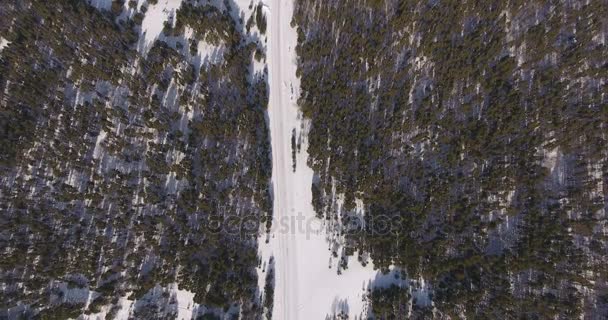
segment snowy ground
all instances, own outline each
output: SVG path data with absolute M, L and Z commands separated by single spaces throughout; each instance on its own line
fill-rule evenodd
M 159 0 L 157 4 L 149 6 L 142 22 L 142 37 L 140 37 L 140 51 L 146 53 L 151 48 L 155 41 L 161 34 L 164 28 L 164 22 L 169 21 L 174 25 L 176 11 L 180 8 L 182 0 Z
M 7 46 L 11 43 L 5 39 L 1 37 L 0 38 L 0 52 Z
M 321 221 L 316 218 L 311 202 L 311 187 L 313 172 L 306 164 L 307 155 L 305 140 L 297 157 L 297 172 L 292 172 L 291 135 L 294 128 L 300 133 L 301 122 L 298 116 L 296 101 L 299 94 L 299 82 L 296 75 L 295 47 L 297 43 L 296 30 L 290 27 L 293 9 L 292 0 L 271 0 L 267 2 L 269 11 L 269 39 L 268 62 L 270 77 L 270 96 L 269 115 L 272 144 L 274 204 L 274 224 L 269 244 L 264 243 L 265 238 L 260 238 L 260 249 L 263 261 L 268 261 L 268 256 L 273 255 L 276 260 L 276 281 L 273 319 L 324 319 L 326 315 L 343 311 L 349 314 L 351 319 L 359 318 L 364 308 L 362 297 L 368 285 L 377 275 L 371 263 L 363 268 L 356 260 L 356 256 L 349 264 L 349 268 L 338 275 L 335 268 L 329 268 L 330 253 Z

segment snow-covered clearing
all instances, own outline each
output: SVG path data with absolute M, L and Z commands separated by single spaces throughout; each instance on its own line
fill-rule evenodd
M 270 0 L 269 5 L 269 44 L 268 57 L 270 89 L 269 116 L 272 145 L 274 208 L 274 221 L 269 244 L 263 236 L 259 242 L 262 258 L 266 263 L 271 255 L 276 259 L 276 280 L 273 319 L 323 319 L 329 314 L 342 311 L 348 313 L 351 319 L 358 318 L 364 310 L 364 303 L 362 298 L 369 283 L 375 279 L 378 272 L 374 271 L 371 262 L 364 267 L 356 261 L 356 257 L 352 258 L 348 268 L 338 275 L 335 268 L 329 268 L 330 251 L 322 225 L 322 221 L 316 218 L 312 205 L 311 185 L 313 178 L 313 170 L 305 165 L 307 157 L 305 139 L 297 160 L 297 170 L 293 173 L 291 151 L 291 135 L 294 128 L 300 132 L 302 121 L 298 118 L 297 99 L 299 87 L 299 81 L 296 76 L 296 64 L 295 47 L 297 43 L 297 33 L 290 25 L 294 5 L 291 0 Z

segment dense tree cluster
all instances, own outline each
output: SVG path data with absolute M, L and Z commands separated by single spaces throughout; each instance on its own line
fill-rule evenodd
M 366 222 L 382 216 L 395 223 L 390 231 L 376 230 L 373 223 L 362 224 L 364 229 L 346 236 L 351 250 L 370 253 L 375 265 L 385 270 L 391 264 L 403 267 L 411 279 L 425 278 L 432 287 L 435 317 L 502 318 L 599 318 L 608 314 L 607 258 L 608 143 L 606 133 L 608 123 L 606 23 L 608 8 L 605 3 L 578 1 L 370 1 L 335 0 L 322 2 L 298 0 L 293 23 L 298 29 L 298 71 L 302 88 L 299 105 L 311 124 L 308 139 L 309 162 L 319 177 L 312 186 L 313 204 L 319 215 L 333 221 L 351 215 L 357 198 L 364 202 Z M 379 317 L 389 319 L 401 314 L 386 315 L 397 292 L 391 289 L 371 296 Z M 334 206 L 337 196 L 343 194 L 344 206 Z
M 225 314 L 239 314 L 248 319 L 261 318 L 263 309 L 257 286 L 257 223 L 270 227 L 272 208 L 269 187 L 271 171 L 269 138 L 264 115 L 268 99 L 265 74 L 251 74 L 254 51 L 258 50 L 228 11 L 187 1 L 177 12 L 175 28 L 169 27 L 146 53 L 136 49 L 147 4 L 115 2 L 111 11 L 96 10 L 85 1 L 68 0 L 44 1 L 19 0 L 0 3 L 0 35 L 11 43 L 0 52 L 0 318 L 15 316 L 64 319 L 106 310 L 108 319 L 119 312 L 121 299 L 137 300 L 131 316 L 142 319 L 174 317 L 177 310 L 173 287 L 194 292 L 194 302 L 201 306 L 194 314 L 206 319 Z M 190 47 L 199 40 L 226 46 L 220 62 L 197 65 Z M 231 229 L 216 227 L 218 222 L 232 219 Z M 185 26 L 194 30 L 191 39 L 182 38 Z M 247 229 L 237 222 L 245 220 L 255 225 Z M 127 6 L 137 12 L 130 16 L 125 14 Z

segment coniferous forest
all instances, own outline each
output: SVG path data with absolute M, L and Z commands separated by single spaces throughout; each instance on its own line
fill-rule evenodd
M 555 0 L 426 0 L 0 0 L 0 319 L 253 319 L 308 320 L 306 307 L 327 311 L 326 319 L 404 320 L 408 319 L 608 319 L 608 5 L 607 1 Z M 276 225 L 303 213 L 307 226 L 316 221 L 322 228 L 309 239 Z M 357 281 L 356 302 L 333 279 L 351 279 L 353 269 L 367 277 Z M 316 235 L 322 238 L 319 252 L 309 252 Z M 321 295 L 328 305 L 310 306 Z
M 608 6 L 600 1 L 408 1 L 348 0 L 318 1 L 298 0 L 292 24 L 298 28 L 298 74 L 301 78 L 300 108 L 309 123 L 309 162 L 319 177 L 311 187 L 316 213 L 328 220 L 344 220 L 353 214 L 357 199 L 365 203 L 365 222 L 342 227 L 348 241 L 347 253 L 368 252 L 377 268 L 400 267 L 404 277 L 426 280 L 431 287 L 431 305 L 410 300 L 398 287 L 379 290 L 370 294 L 372 311 L 378 319 L 404 319 L 405 309 L 414 308 L 411 318 L 530 319 L 602 319 L 608 315 L 607 250 L 608 140 L 608 51 L 606 47 Z M 343 197 L 344 207 L 334 211 L 337 194 Z M 378 216 L 390 222 L 390 229 L 374 221 Z
M 267 128 L 264 115 L 268 100 L 264 73 L 253 73 L 251 66 L 259 44 L 248 37 L 242 22 L 234 20 L 229 9 L 186 2 L 176 11 L 174 25 L 166 24 L 161 38 L 143 49 L 139 32 L 149 4 L 114 2 L 109 10 L 98 10 L 85 1 L 18 1 L 0 3 L 0 35 L 10 43 L 0 53 L 0 169 L 2 173 L 0 196 L 0 318 L 64 319 L 105 312 L 107 320 L 116 317 L 124 300 L 137 300 L 131 316 L 139 319 L 176 318 L 175 289 L 193 292 L 193 301 L 203 306 L 193 314 L 208 320 L 241 313 L 244 318 L 255 318 L 263 312 L 257 289 L 257 230 L 213 231 L 214 218 L 245 217 L 263 225 L 273 213 L 268 188 L 271 170 Z M 200 42 L 223 48 L 220 60 L 201 64 L 197 59 Z

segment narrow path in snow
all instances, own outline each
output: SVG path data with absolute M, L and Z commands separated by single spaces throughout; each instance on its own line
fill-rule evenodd
M 281 320 L 298 320 L 325 319 L 326 315 L 343 311 L 355 320 L 363 311 L 363 298 L 364 290 L 376 274 L 371 263 L 364 268 L 356 261 L 357 257 L 351 257 L 350 267 L 338 276 L 335 267 L 330 268 L 330 254 L 323 227 L 323 221 L 316 218 L 312 205 L 311 186 L 314 172 L 306 164 L 308 156 L 306 138 L 302 142 L 301 152 L 297 156 L 297 170 L 293 173 L 292 164 L 291 136 L 294 127 L 300 135 L 301 122 L 298 118 L 297 98 L 299 94 L 299 81 L 296 76 L 296 61 L 295 48 L 297 44 L 297 34 L 295 29 L 290 26 L 293 10 L 293 0 L 268 0 L 269 35 L 268 60 L 270 89 L 269 114 L 273 166 L 274 214 L 273 230 L 268 245 L 261 239 L 260 246 L 261 255 L 265 261 L 272 254 L 275 258 L 275 285 L 273 318 Z

